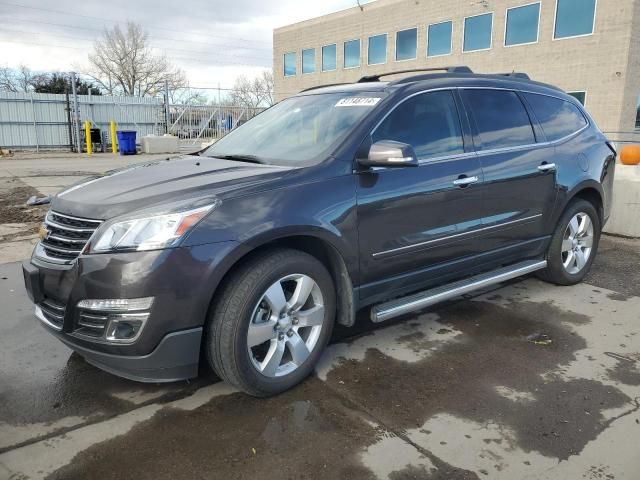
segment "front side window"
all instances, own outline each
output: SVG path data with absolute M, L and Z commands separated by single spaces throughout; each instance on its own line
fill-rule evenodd
M 357 95 L 346 93 L 316 94 L 290 97 L 268 109 L 230 132 L 207 150 L 204 155 L 210 157 L 243 156 L 250 157 L 262 163 L 287 166 L 305 166 L 321 162 L 332 154 L 358 123 L 371 112 L 386 94 L 382 92 L 364 92 Z
M 540 3 L 533 4 L 507 9 L 505 41 L 505 46 L 511 46 L 538 42 L 539 19 L 540 13 Z
M 372 141 L 391 140 L 408 144 L 413 147 L 418 158 L 425 159 L 463 153 L 464 149 L 461 127 L 455 101 L 451 92 L 447 91 L 420 94 L 407 100 L 393 110 L 372 134 Z
M 315 73 L 315 49 L 306 49 L 302 51 L 302 73 L 304 74 Z
M 336 70 L 337 63 L 336 60 L 336 43 L 331 45 L 323 46 L 322 49 L 322 71 L 329 71 Z
M 352 40 L 344 43 L 344 68 L 355 68 L 360 66 L 360 40 Z
M 464 25 L 463 51 L 466 52 L 490 49 L 492 42 L 492 34 L 493 14 L 491 13 L 465 18 Z
M 452 50 L 452 22 L 450 21 L 429 25 L 427 33 L 427 56 L 431 57 L 451 54 Z
M 291 76 L 296 76 L 296 52 L 284 53 L 284 77 Z
M 554 35 L 555 39 L 567 38 L 592 34 L 594 28 L 596 5 L 596 0 L 557 0 L 556 7 L 556 13 Z
M 463 95 L 474 119 L 481 143 L 481 149 L 486 150 L 534 144 L 535 138 L 532 126 L 527 112 L 521 100 L 515 92 L 503 90 L 479 90 L 464 90 Z
M 417 58 L 417 28 L 397 32 L 396 37 L 396 61 L 408 60 Z
M 368 38 L 368 65 L 382 64 L 386 63 L 387 34 L 384 34 L 373 36 Z
M 536 94 L 526 93 L 524 96 L 531 107 L 546 136 L 548 141 L 553 141 L 558 140 L 574 133 L 586 126 L 587 122 L 584 116 L 575 105 L 563 100 L 557 98 Z

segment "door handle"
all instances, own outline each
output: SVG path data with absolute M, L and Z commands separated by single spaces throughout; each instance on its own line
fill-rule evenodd
M 463 187 L 477 182 L 479 181 L 479 180 L 478 176 L 473 176 L 469 177 L 463 177 L 453 181 L 453 185 Z
M 537 167 L 539 171 L 543 172 L 552 171 L 556 170 L 556 164 L 554 163 L 545 163 L 541 165 L 540 165 Z

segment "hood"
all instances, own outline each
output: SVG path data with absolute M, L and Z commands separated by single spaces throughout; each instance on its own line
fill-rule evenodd
M 206 196 L 217 196 L 221 197 L 239 194 L 246 188 L 260 186 L 280 179 L 294 168 L 249 163 L 197 156 L 185 156 L 176 158 L 134 165 L 130 167 L 109 172 L 102 176 L 90 178 L 61 192 L 52 200 L 51 208 L 61 213 L 87 218 L 102 219 L 106 220 L 141 209 L 175 201 L 194 199 Z

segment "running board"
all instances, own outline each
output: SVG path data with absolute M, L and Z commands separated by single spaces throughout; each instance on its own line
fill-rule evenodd
M 452 298 L 492 285 L 524 275 L 545 268 L 547 264 L 547 260 L 529 260 L 478 275 L 408 296 L 393 300 L 374 306 L 371 311 L 371 320 L 375 323 L 379 323 L 407 313 L 413 312 Z

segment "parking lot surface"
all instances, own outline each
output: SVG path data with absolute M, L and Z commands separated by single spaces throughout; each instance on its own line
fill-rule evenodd
M 27 216 L 17 203 L 7 202 L 19 209 L 23 225 L 0 235 L 0 457 L 0 479 L 105 479 L 244 478 L 377 479 L 639 479 L 640 459 L 636 440 L 640 435 L 640 241 L 604 237 L 592 272 L 583 284 L 572 287 L 556 287 L 529 277 L 381 325 L 372 325 L 363 310 L 354 329 L 338 328 L 314 375 L 290 392 L 268 399 L 253 399 L 206 375 L 189 382 L 149 385 L 123 380 L 94 368 L 53 338 L 38 323 L 23 288 L 19 260 L 29 255 L 34 227 L 44 209 L 34 210 Z M 12 166 L 1 161 L 2 181 L 45 193 L 29 179 L 35 164 Z M 55 172 L 80 172 L 77 161 L 54 164 L 37 179 Z M 52 190 L 84 177 L 72 174 L 70 179 L 50 181 Z M 92 165 L 93 172 L 107 169 L 102 165 Z
M 356 332 L 339 329 L 314 375 L 296 389 L 271 399 L 253 399 L 205 376 L 194 381 L 165 385 L 144 385 L 116 378 L 91 366 L 47 334 L 32 316 L 32 308 L 22 289 L 18 262 L 0 265 L 0 402 L 0 478 L 255 478 L 505 478 L 637 479 L 640 466 L 635 439 L 640 433 L 640 343 L 639 339 L 640 277 L 636 269 L 627 269 L 622 283 L 618 272 L 630 263 L 637 267 L 639 242 L 605 237 L 589 282 L 573 287 L 557 287 L 529 278 L 375 328 L 361 311 Z

